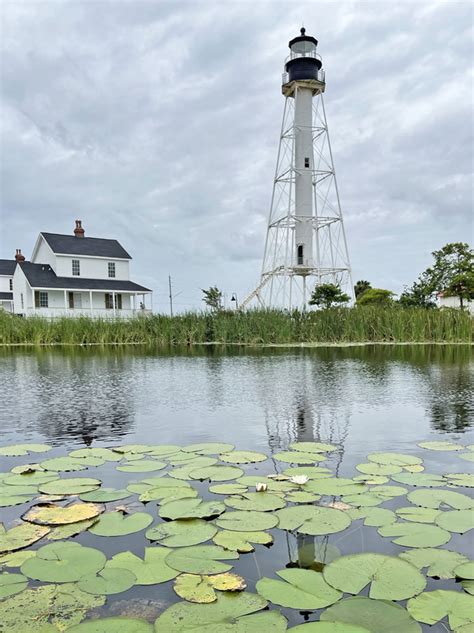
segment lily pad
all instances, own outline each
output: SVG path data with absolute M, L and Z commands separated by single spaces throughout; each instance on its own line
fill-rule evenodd
M 425 487 L 435 487 L 446 484 L 446 480 L 441 476 L 428 473 L 414 473 L 404 472 L 393 476 L 392 477 L 393 480 L 400 483 L 414 486 Z
M 417 445 L 422 448 L 430 450 L 439 451 L 457 451 L 464 450 L 464 446 L 460 444 L 446 441 L 428 441 L 426 442 L 422 442 Z
M 313 493 L 302 490 L 298 491 L 293 491 L 288 493 L 285 498 L 287 502 L 298 503 L 311 503 L 320 499 L 320 495 L 317 495 Z
M 381 600 L 403 600 L 414 596 L 422 592 L 426 585 L 426 581 L 423 575 L 409 563 L 397 557 L 373 553 L 361 553 L 338 558 L 325 567 L 323 571 L 324 579 L 333 587 L 345 593 L 357 594 L 370 584 L 369 597 Z
M 48 481 L 58 479 L 57 473 L 42 471 L 34 471 L 32 472 L 28 472 L 8 475 L 8 478 L 3 482 L 9 486 L 37 486 Z
M 396 521 L 396 516 L 394 512 L 388 509 L 382 508 L 365 507 L 365 508 L 346 510 L 352 520 L 355 520 L 363 518 L 365 526 L 375 527 L 379 527 L 393 523 Z
M 215 602 L 218 598 L 215 590 L 226 591 L 243 591 L 246 587 L 245 579 L 235 574 L 228 572 L 211 576 L 206 575 L 184 574 L 180 574 L 175 581 L 173 589 L 178 596 L 190 602 L 203 604 Z
M 175 468 L 169 473 L 169 476 L 175 479 L 182 480 L 187 480 L 191 479 L 190 473 L 197 470 L 211 466 L 215 465 L 218 460 L 205 457 L 196 457 L 181 467 Z
M 228 530 L 221 530 L 213 537 L 213 542 L 227 550 L 231 550 L 241 553 L 246 553 L 254 551 L 253 544 L 269 545 L 273 543 L 273 537 L 266 532 L 261 531 L 251 532 L 240 532 Z
M 232 568 L 231 564 L 220 562 L 223 560 L 234 559 L 238 559 L 239 555 L 237 552 L 226 550 L 219 546 L 213 545 L 197 545 L 193 546 L 180 548 L 176 550 L 171 550 L 166 558 L 166 562 L 169 566 L 178 571 L 194 574 L 216 574 L 226 572 Z
M 458 454 L 459 457 L 465 461 L 474 462 L 474 452 L 470 452 L 466 453 Z
M 22 565 L 24 561 L 36 555 L 36 552 L 31 550 L 27 550 L 25 551 L 18 551 L 13 553 L 5 554 L 0 557 L 0 567 L 14 568 L 18 568 Z
M 139 460 L 137 461 L 129 461 L 128 463 L 118 466 L 117 465 L 117 470 L 123 472 L 130 472 L 134 473 L 145 472 L 152 472 L 164 469 L 168 465 L 164 462 L 153 460 Z
M 256 590 L 264 598 L 275 604 L 285 607 L 302 610 L 315 610 L 331 605 L 342 597 L 342 593 L 336 590 L 325 581 L 322 574 L 311 570 L 301 569 L 286 569 L 275 572 L 282 580 L 276 580 L 268 578 L 262 578 L 256 584 Z
M 379 505 L 386 500 L 382 497 L 377 495 L 370 492 L 367 493 L 346 495 L 343 496 L 343 501 L 348 504 L 352 506 L 359 507 L 374 507 Z
M 463 534 L 474 528 L 474 512 L 471 510 L 453 510 L 451 511 L 443 512 L 438 515 L 435 522 L 438 526 L 448 531 Z
M 434 523 L 436 518 L 440 513 L 440 511 L 435 509 L 420 507 L 409 506 L 405 507 L 397 508 L 396 513 L 398 517 L 407 521 L 411 521 L 421 523 Z
M 284 470 L 283 474 L 289 477 L 304 475 L 310 479 L 323 479 L 330 478 L 334 475 L 331 470 L 327 468 L 314 466 L 299 466 L 297 467 L 291 467 Z
M 178 519 L 203 518 L 208 518 L 218 516 L 225 511 L 225 506 L 222 502 L 216 501 L 204 501 L 199 498 L 192 498 L 190 499 L 183 499 L 166 503 L 160 507 L 159 514 L 162 518 L 175 520 Z
M 407 611 L 398 605 L 388 601 L 378 600 L 358 596 L 342 600 L 325 610 L 320 617 L 321 621 L 333 621 L 366 627 L 371 633 L 421 633 L 421 626 L 413 620 Z
M 52 528 L 47 536 L 47 540 L 62 540 L 70 538 L 75 536 L 87 530 L 91 527 L 98 521 L 98 517 L 94 517 L 94 518 L 82 521 L 77 522 L 72 524 L 60 525 Z
M 103 568 L 106 562 L 106 556 L 97 549 L 86 547 L 74 542 L 60 542 L 46 545 L 37 550 L 36 556 L 25 561 L 21 567 L 21 572 L 27 577 L 45 582 L 71 582 L 79 580 L 84 575 L 97 572 Z
M 356 469 L 360 472 L 365 474 L 376 475 L 381 475 L 383 476 L 396 474 L 402 472 L 402 467 L 390 464 L 380 464 L 373 462 L 369 462 L 367 463 L 363 463 L 356 465 Z
M 179 573 L 169 566 L 165 560 L 170 551 L 167 547 L 145 547 L 144 559 L 140 558 L 131 552 L 121 552 L 113 556 L 107 563 L 105 568 L 127 569 L 133 573 L 137 579 L 135 584 L 140 585 L 151 585 L 166 582 L 176 577 Z
M 298 625 L 289 629 L 290 633 L 371 633 L 367 628 L 356 625 L 339 622 L 309 622 L 304 624 Z
M 294 442 L 289 445 L 290 449 L 306 452 L 331 452 L 337 450 L 337 446 L 333 444 L 307 441 L 309 442 Z
M 11 596 L 21 592 L 27 587 L 28 583 L 28 578 L 21 574 L 15 573 L 2 572 L 0 575 L 0 600 L 1 600 L 9 596 Z
M 427 547 L 425 546 L 435 547 L 445 544 L 450 540 L 451 536 L 449 532 L 435 525 L 416 523 L 392 523 L 394 524 L 382 526 L 378 530 L 379 534 L 384 537 L 393 537 L 394 543 L 408 547 Z
M 224 501 L 225 505 L 237 510 L 260 511 L 264 512 L 277 510 L 286 506 L 285 500 L 280 496 L 266 492 L 251 492 L 240 496 L 233 496 L 227 497 Z
M 31 492 L 30 487 L 10 486 L 4 486 L 0 488 L 0 507 L 10 507 L 28 502 L 34 499 L 37 495 L 37 491 Z
M 189 475 L 190 478 L 196 480 L 225 481 L 237 479 L 245 473 L 240 468 L 233 466 L 226 466 L 216 465 L 214 466 L 204 467 L 190 470 Z
M 368 475 L 361 474 L 363 475 L 358 475 L 353 478 L 354 481 L 366 484 L 370 486 L 375 485 L 388 483 L 389 478 L 385 476 L 375 475 Z
M 157 486 L 155 487 L 149 487 L 140 494 L 139 499 L 142 503 L 147 503 L 151 501 L 159 501 L 162 503 L 166 503 L 183 499 L 198 497 L 198 491 L 190 486 L 182 487 L 177 486 L 175 487 L 163 487 Z M 171 479 L 170 481 L 176 481 Z
M 223 453 L 228 453 L 234 449 L 234 445 L 226 443 L 216 443 L 208 442 L 206 443 L 198 443 L 189 445 L 183 448 L 182 451 L 185 452 L 195 453 L 203 455 L 211 455 Z
M 209 487 L 209 492 L 216 494 L 229 495 L 246 493 L 248 488 L 247 486 L 237 482 L 235 483 L 221 484 L 217 484 Z
M 101 459 L 106 461 L 116 462 L 122 460 L 122 456 L 116 452 L 108 448 L 86 448 L 74 450 L 69 453 L 69 457 L 80 458 L 84 458 L 93 457 Z
M 78 478 L 61 479 L 57 479 L 39 485 L 39 491 L 45 494 L 58 495 L 77 495 L 95 490 L 100 487 L 101 481 L 97 479 L 84 477 L 76 477 Z
M 16 551 L 26 547 L 38 541 L 50 532 L 50 528 L 44 526 L 26 523 L 16 526 L 7 531 L 1 523 L 0 526 L 0 553 Z
M 159 541 L 161 545 L 168 547 L 182 547 L 200 544 L 208 540 L 213 538 L 218 529 L 212 524 L 200 519 L 190 519 L 188 520 L 179 520 L 162 523 L 149 529 L 145 535 L 147 539 L 154 541 Z
M 295 530 L 299 533 L 313 535 L 325 535 L 339 532 L 347 528 L 351 522 L 349 515 L 343 511 L 332 508 L 317 506 L 293 506 L 276 511 L 275 514 L 279 521 L 278 528 L 286 530 Z
M 96 517 L 104 511 L 104 506 L 98 504 L 84 503 L 78 503 L 63 507 L 50 503 L 41 503 L 32 507 L 22 516 L 23 520 L 40 525 L 60 525 L 82 521 Z
M 100 570 L 96 575 L 93 573 L 84 575 L 79 579 L 78 586 L 84 592 L 95 595 L 111 595 L 124 592 L 131 588 L 136 583 L 136 576 L 129 570 L 111 567 Z
M 33 589 L 27 589 L 16 595 L 8 598 L 0 602 L 0 620 L 3 631 L 10 633 L 51 633 L 63 630 L 79 623 L 85 616 L 87 611 L 102 606 L 105 602 L 105 596 L 93 596 L 82 591 L 74 584 L 41 586 Z
M 274 514 L 251 511 L 235 511 L 231 512 L 227 512 L 214 521 L 218 527 L 227 530 L 242 532 L 254 532 L 274 528 L 278 523 L 278 517 Z
M 462 563 L 455 567 L 454 573 L 456 577 L 469 580 L 474 580 L 474 561 L 466 561 Z
M 230 452 L 219 455 L 219 459 L 224 462 L 236 464 L 244 464 L 260 462 L 264 461 L 268 458 L 265 454 L 253 451 L 234 451 L 236 450 Z
M 181 451 L 181 447 L 177 445 L 154 445 L 148 453 L 150 456 L 166 458 L 180 451 Z
M 138 454 L 147 453 L 154 449 L 151 446 L 142 444 L 127 444 L 129 445 L 124 445 L 117 447 L 112 447 L 111 450 L 118 453 L 123 454 Z
M 155 622 L 155 633 L 183 633 L 186 629 L 193 630 L 193 633 L 202 633 L 209 631 L 232 633 L 251 633 L 255 632 L 282 633 L 286 632 L 287 621 L 281 614 L 274 610 L 261 612 L 267 605 L 267 601 L 257 595 L 246 592 L 239 593 L 235 595 L 224 592 L 218 594 L 216 601 L 210 604 L 194 604 L 187 602 L 179 602 L 168 608 Z
M 68 629 L 68 633 L 154 633 L 154 627 L 144 620 L 139 618 L 114 617 L 88 620 Z
M 351 480 L 353 479 L 339 478 L 331 478 L 329 479 L 320 479 L 308 482 L 305 488 L 306 489 L 321 495 L 333 496 L 359 494 L 367 491 L 367 485 Z
M 103 514 L 99 519 L 89 530 L 93 535 L 107 537 L 122 536 L 138 532 L 148 527 L 153 522 L 153 518 L 148 513 L 140 512 L 131 514 L 127 514 L 121 511 L 113 511 Z
M 438 509 L 445 505 L 457 510 L 474 508 L 474 500 L 468 496 L 457 492 L 445 489 L 431 489 L 429 490 L 417 490 L 410 492 L 407 496 L 408 500 L 413 504 L 427 508 Z
M 432 625 L 441 620 L 447 616 L 450 628 L 455 629 L 461 626 L 474 622 L 474 597 L 457 591 L 437 590 L 423 593 L 415 598 L 410 599 L 407 604 L 407 609 L 411 616 L 420 622 Z
M 327 459 L 326 455 L 323 455 L 319 453 L 314 453 L 298 451 L 283 451 L 273 455 L 273 459 L 284 462 L 288 463 L 305 465 L 309 465 Z
M 18 444 L 0 448 L 0 455 L 3 456 L 13 457 L 16 456 L 22 456 L 26 455 L 30 453 L 40 453 L 50 451 L 51 447 L 45 444 Z
M 408 550 L 400 553 L 399 557 L 407 561 L 419 569 L 428 567 L 427 574 L 430 577 L 445 579 L 455 578 L 455 568 L 469 559 L 460 553 L 444 549 L 432 548 L 418 548 L 420 549 Z
M 459 486 L 464 487 L 474 487 L 474 474 L 470 473 L 450 473 L 445 475 L 451 485 Z
M 397 466 L 411 466 L 415 465 L 422 464 L 423 460 L 417 456 L 391 452 L 386 453 L 372 453 L 367 456 L 368 460 L 374 462 L 381 464 L 389 464 Z
M 58 472 L 62 472 L 77 471 L 86 470 L 87 466 L 79 460 L 74 458 L 68 457 L 58 457 L 56 458 L 52 458 L 41 462 L 41 465 L 44 470 Z
M 125 499 L 131 496 L 131 493 L 125 489 L 102 488 L 81 494 L 80 495 L 80 499 L 83 501 L 97 503 L 107 503 Z
M 268 492 L 281 492 L 279 493 L 288 492 L 299 488 L 287 480 L 283 481 L 274 480 L 267 477 L 261 476 L 244 476 L 239 478 L 235 483 L 240 485 L 244 485 L 249 488 L 255 488 L 260 483 L 266 483 Z
M 370 488 L 370 492 L 377 495 L 388 499 L 406 495 L 408 491 L 405 487 L 390 485 L 375 485 Z

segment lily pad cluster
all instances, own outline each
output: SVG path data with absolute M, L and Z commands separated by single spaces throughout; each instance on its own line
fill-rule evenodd
M 32 463 L 13 464 L 9 472 L 0 473 L 0 507 L 19 507 L 18 520 L 0 527 L 0 631 L 54 633 L 58 631 L 148 633 L 192 631 L 286 631 L 288 610 L 310 613 L 310 621 L 288 629 L 300 633 L 360 633 L 421 632 L 421 625 L 442 622 L 458 633 L 467 633 L 474 628 L 474 562 L 448 545 L 454 535 L 462 539 L 474 526 L 473 476 L 460 466 L 457 472 L 442 474 L 426 472 L 422 456 L 392 452 L 371 453 L 355 470 L 353 477 L 337 477 L 330 467 L 332 457 L 338 454 L 338 446 L 320 442 L 294 442 L 268 459 L 266 454 L 220 442 L 204 442 L 186 446 L 137 444 L 75 449 L 67 455 L 38 456 L 51 450 L 46 444 L 21 444 L 0 449 L 0 455 L 8 459 L 25 458 Z M 313 548 L 311 561 L 275 571 L 256 580 L 255 593 L 248 592 L 246 579 L 234 570 L 241 556 L 270 546 L 282 532 L 289 540 L 330 539 L 350 531 L 369 530 L 378 539 L 389 539 L 397 551 L 392 555 L 364 551 L 343 555 L 330 543 Z M 153 623 L 139 617 L 109 617 L 88 620 L 89 610 L 103 606 L 109 596 L 123 594 L 134 587 L 159 585 L 170 582 L 181 601 L 171 605 Z M 418 443 L 420 451 L 449 451 L 460 464 L 470 461 L 474 446 L 435 440 Z M 130 535 L 142 540 L 143 547 L 106 557 L 100 548 L 103 541 Z M 98 472 L 105 464 L 123 482 L 120 488 L 106 487 Z M 438 578 L 449 583 L 449 588 L 431 589 Z M 73 539 L 88 534 L 86 544 Z

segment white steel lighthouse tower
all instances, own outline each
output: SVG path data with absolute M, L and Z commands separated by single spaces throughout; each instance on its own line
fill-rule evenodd
M 333 283 L 352 296 L 352 285 L 350 265 L 323 99 L 326 84 L 321 58 L 316 52 L 318 41 L 313 37 L 307 36 L 303 27 L 300 35 L 289 42 L 290 54 L 285 63 L 281 90 L 285 98 L 285 103 L 262 269 L 259 286 L 242 302 L 242 307 L 256 301 L 262 306 L 305 309 L 310 295 L 316 284 Z

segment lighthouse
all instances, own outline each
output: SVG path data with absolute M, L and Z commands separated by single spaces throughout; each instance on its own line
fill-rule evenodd
M 351 270 L 323 98 L 326 87 L 325 73 L 321 58 L 317 51 L 318 41 L 301 28 L 300 35 L 289 41 L 290 54 L 285 61 L 281 87 L 285 101 L 262 267 L 259 284 L 244 301 L 241 308 L 253 304 L 269 308 L 306 309 L 311 292 L 316 285 L 333 283 L 352 296 Z

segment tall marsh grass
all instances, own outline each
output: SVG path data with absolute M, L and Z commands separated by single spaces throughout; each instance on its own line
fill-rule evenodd
M 23 318 L 0 312 L 0 344 L 7 345 L 21 344 L 40 345 L 69 344 L 85 345 L 128 344 L 189 345 L 205 343 L 240 344 L 244 345 L 317 343 L 418 342 L 471 343 L 474 319 L 466 312 L 458 310 L 443 310 L 407 309 L 396 307 L 368 307 L 336 308 L 328 310 L 289 313 L 277 310 L 257 310 L 245 312 L 225 312 L 213 314 L 204 312 L 189 312 L 172 317 L 164 315 L 143 316 L 130 320 L 103 320 L 84 317 L 75 318 L 65 317 L 52 320 L 38 317 Z

